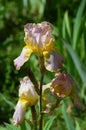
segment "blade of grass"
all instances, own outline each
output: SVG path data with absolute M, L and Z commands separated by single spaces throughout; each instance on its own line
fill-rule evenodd
M 6 127 L 6 130 L 21 130 L 20 127 L 21 126 L 16 126 L 11 124 L 5 123 Z
M 71 32 L 69 20 L 68 15 L 68 11 L 66 11 L 64 15 L 65 27 L 66 25 L 67 32 L 69 36 L 70 39 L 71 36 Z
M 20 130 L 31 130 L 30 126 L 29 125 L 26 121 L 23 121 L 20 127 Z
M 63 38 L 66 38 L 66 31 L 65 20 L 65 16 L 64 16 L 62 29 L 62 34 Z
M 0 130 L 6 130 L 6 128 L 5 127 L 1 127 L 0 125 Z
M 86 70 L 79 58 L 75 51 L 73 50 L 71 46 L 66 40 L 62 39 L 62 41 L 67 49 L 73 61 L 80 76 L 82 80 L 85 87 L 86 87 Z
M 2 94 L 0 92 L 0 97 L 10 106 L 14 108 L 14 104 L 10 101 Z
M 75 129 L 71 120 L 69 116 L 66 111 L 66 106 L 63 100 L 62 103 L 62 113 L 64 117 L 65 123 L 66 121 L 67 129 L 70 130 L 75 130 Z
M 23 7 L 26 9 L 28 6 L 28 0 L 23 0 Z
M 81 130 L 79 124 L 77 120 L 75 121 L 76 125 L 76 129 L 74 130 Z
M 52 117 L 47 121 L 43 130 L 50 130 L 51 125 L 52 127 L 53 122 L 56 117 L 57 116 L 54 116 Z
M 79 31 L 81 23 L 82 15 L 86 4 L 86 0 L 82 0 L 78 9 L 78 11 L 76 15 L 75 21 L 74 21 L 73 34 L 73 49 L 75 50 L 76 49 L 77 41 L 80 31 Z

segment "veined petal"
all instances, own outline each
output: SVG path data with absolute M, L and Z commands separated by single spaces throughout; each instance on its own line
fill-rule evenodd
M 25 102 L 21 103 L 19 100 L 16 106 L 15 111 L 13 117 L 13 121 L 15 125 L 20 125 L 23 120 L 25 115 L 26 107 L 27 102 Z
M 44 51 L 43 53 L 44 57 L 44 61 L 45 67 L 46 69 L 52 72 L 57 72 L 59 68 L 60 69 L 61 68 L 64 61 L 63 56 L 62 58 L 61 54 L 58 53 L 54 50 L 50 51 Z
M 24 40 L 26 43 L 26 44 L 30 45 L 34 47 L 35 45 L 36 49 L 36 50 L 40 50 L 38 51 L 45 50 L 49 44 L 51 46 L 55 40 L 54 36 L 52 34 L 52 29 L 53 31 L 51 24 L 50 23 L 45 21 L 45 22 L 40 23 L 36 24 L 29 23 L 24 26 L 25 35 Z
M 25 76 L 21 82 L 20 81 L 21 85 L 20 83 L 19 93 L 19 97 L 22 103 L 25 99 L 27 101 L 29 106 L 35 105 L 37 103 L 38 99 L 38 95 L 34 88 L 34 86 L 28 77 L 26 75 L 26 78 Z
M 28 60 L 33 51 L 29 48 L 26 46 L 25 46 L 22 51 L 19 57 L 17 57 L 14 61 L 14 65 L 16 66 L 16 70 L 19 70 L 24 63 Z

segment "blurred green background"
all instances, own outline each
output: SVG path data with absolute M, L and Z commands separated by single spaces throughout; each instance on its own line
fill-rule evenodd
M 32 0 L 0 0 L 0 125 L 3 126 L 5 122 L 9 123 L 12 118 L 13 113 L 14 111 L 14 107 L 18 99 L 18 95 L 19 81 L 23 76 L 27 75 L 27 68 L 30 66 L 35 75 L 38 75 L 38 80 L 40 77 L 40 72 L 38 68 L 38 64 L 37 60 L 35 56 L 32 56 L 29 62 L 25 63 L 25 64 L 20 71 L 16 71 L 14 65 L 13 66 L 13 61 L 20 53 L 22 49 L 22 48 L 25 44 L 23 38 L 24 40 L 24 25 L 27 23 L 31 23 L 35 22 L 36 23 L 44 21 L 47 21 L 53 24 L 54 29 L 53 33 L 56 39 L 55 45 L 59 52 L 62 53 L 65 59 L 65 63 L 63 67 L 64 69 L 65 70 L 71 74 L 76 83 L 76 88 L 83 104 L 86 105 L 86 0 Z M 76 130 L 86 130 L 86 109 L 77 111 L 75 108 L 70 116 L 65 113 L 66 109 L 64 103 L 63 104 L 62 109 L 57 108 L 57 120 L 58 124 L 56 127 L 56 123 L 52 123 L 51 129 L 56 130 L 64 130 L 73 130 L 73 128 Z M 49 82 L 53 77 L 52 73 L 48 72 L 45 77 L 44 82 L 45 83 Z M 1 127 L 0 130 L 4 130 L 4 127 Z M 74 127 L 70 126 L 74 125 Z M 33 63 L 34 60 L 34 65 Z M 73 122 L 72 124 L 70 123 Z

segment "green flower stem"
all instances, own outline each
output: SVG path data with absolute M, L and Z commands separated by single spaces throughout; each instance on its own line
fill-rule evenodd
M 35 108 L 35 106 L 31 106 L 32 119 L 33 123 L 33 130 L 37 130 L 37 114 Z
M 39 130 L 42 130 L 43 126 L 42 127 L 43 122 L 42 124 L 43 119 L 42 106 L 42 87 L 44 75 L 41 76 L 40 87 L 40 126 Z

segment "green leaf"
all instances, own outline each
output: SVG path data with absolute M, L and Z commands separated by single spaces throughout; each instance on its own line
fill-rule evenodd
M 46 0 L 29 0 L 31 8 L 30 12 L 31 10 L 31 13 L 35 13 L 37 9 L 39 16 L 40 17 L 44 16 L 43 15 L 46 2 Z
M 14 108 L 14 104 L 10 101 L 2 94 L 0 92 L 0 97 L 10 106 Z
M 21 130 L 20 127 L 21 126 L 17 126 L 10 124 L 5 123 L 7 129 L 5 130 Z
M 52 126 L 54 119 L 55 121 L 56 116 L 52 116 L 46 123 L 43 130 L 50 130 L 51 125 Z
M 81 0 L 81 2 L 77 13 L 76 16 L 74 23 L 73 32 L 73 48 L 75 51 L 76 47 L 77 41 L 80 31 L 79 31 L 81 23 L 82 15 L 86 4 L 86 0 Z
M 66 47 L 73 61 L 80 76 L 83 82 L 84 86 L 86 86 L 86 70 L 79 58 L 75 51 L 73 50 L 71 46 L 66 40 L 62 39 L 62 41 Z
M 26 129 L 24 130 L 31 130 L 30 126 L 26 121 L 25 123 Z
M 64 15 L 63 26 L 63 37 L 65 33 L 65 29 L 67 29 L 67 34 L 68 32 L 69 37 L 71 37 L 71 32 L 69 20 L 68 15 L 68 11 L 66 11 Z
M 21 125 L 21 130 L 31 130 L 30 126 L 29 125 L 25 120 Z
M 63 19 L 63 26 L 62 26 L 62 36 L 63 36 L 63 38 L 66 38 L 66 26 L 65 26 L 65 18 Z M 65 17 L 65 16 L 64 16 Z
M 76 129 L 74 130 L 81 130 L 79 124 L 77 120 L 75 121 L 76 125 Z
M 16 126 L 11 124 L 5 123 L 6 127 L 6 129 L 2 129 L 3 130 L 31 130 L 30 125 L 25 121 L 20 125 L 22 126 Z M 0 130 L 1 130 L 1 129 L 0 129 Z
M 28 0 L 23 0 L 23 4 L 24 8 L 28 8 Z
M 63 100 L 62 103 L 62 113 L 64 117 L 65 123 L 66 121 L 67 129 L 70 130 L 75 130 L 75 129 L 71 120 L 69 116 L 66 111 L 66 106 Z
M 0 130 L 6 130 L 6 128 L 2 127 L 0 127 Z

